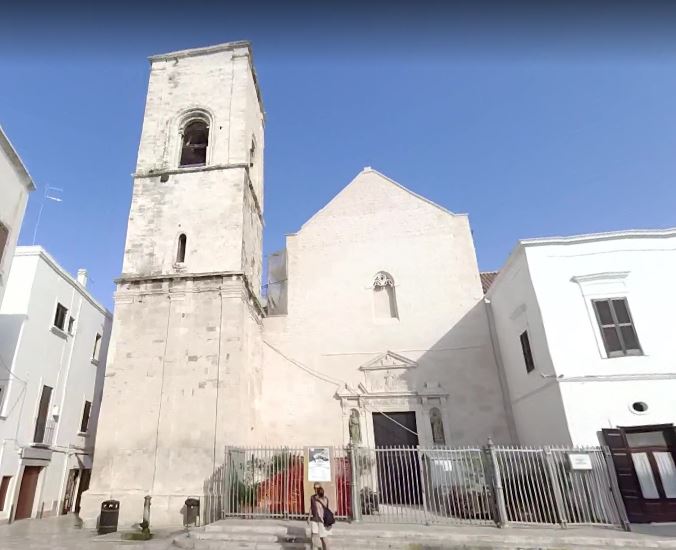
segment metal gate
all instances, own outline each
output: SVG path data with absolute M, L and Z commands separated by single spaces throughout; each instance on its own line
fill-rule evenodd
M 412 447 L 368 448 L 364 447 L 333 447 L 331 458 L 332 479 L 335 483 L 335 501 L 330 504 L 337 518 L 368 522 L 429 524 L 438 523 L 456 523 L 486 525 L 594 525 L 627 527 L 626 516 L 608 450 L 598 447 L 576 448 L 545 447 L 537 448 L 495 446 L 490 443 L 484 448 Z M 304 496 L 305 456 L 302 448 L 251 448 L 227 447 L 224 462 L 205 483 L 204 523 L 227 517 L 301 519 L 307 517 L 309 505 Z

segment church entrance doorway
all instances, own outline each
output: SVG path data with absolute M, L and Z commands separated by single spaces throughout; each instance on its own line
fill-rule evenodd
M 373 413 L 374 438 L 375 442 L 380 500 L 383 504 L 419 504 L 421 500 L 420 468 L 418 454 L 414 449 L 419 445 L 415 412 L 391 412 L 389 413 Z

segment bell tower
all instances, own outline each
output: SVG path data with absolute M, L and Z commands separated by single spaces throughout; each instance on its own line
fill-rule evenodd
M 137 522 L 142 515 L 144 494 L 152 495 L 152 524 L 181 524 L 184 499 L 203 495 L 203 482 L 222 461 L 225 444 L 247 444 L 255 427 L 253 407 L 260 363 L 262 311 L 260 297 L 262 260 L 264 116 L 249 42 L 238 42 L 153 56 L 132 197 L 122 271 L 115 296 L 115 312 L 90 490 L 84 494 L 81 516 L 87 521 L 95 520 L 102 501 L 112 498 L 120 501 L 120 522 Z

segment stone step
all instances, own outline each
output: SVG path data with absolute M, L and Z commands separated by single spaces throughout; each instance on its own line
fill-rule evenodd
M 281 535 L 271 535 L 264 533 L 258 533 L 254 531 L 235 531 L 230 533 L 226 532 L 194 533 L 193 537 L 198 540 L 213 540 L 236 541 L 259 542 L 294 542 L 294 537 L 285 534 Z
M 239 533 L 243 532 L 248 533 L 253 532 L 272 535 L 286 535 L 290 527 L 283 525 L 251 524 L 247 525 L 235 524 L 229 524 L 226 522 L 218 522 L 207 525 L 203 528 L 204 532 L 211 533 Z

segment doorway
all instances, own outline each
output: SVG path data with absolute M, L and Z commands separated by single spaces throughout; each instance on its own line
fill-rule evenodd
M 418 505 L 421 501 L 420 467 L 417 449 L 418 443 L 417 426 L 415 412 L 393 412 L 391 413 L 373 413 L 373 420 L 380 501 L 385 504 L 401 504 Z
M 77 483 L 79 475 L 79 469 L 71 469 L 69 472 L 63 504 L 61 513 L 64 515 L 69 513 L 72 509 L 75 496 L 75 490 Z
M 606 443 L 610 449 L 617 475 L 619 488 L 625 504 L 629 521 L 633 523 L 666 522 L 676 522 L 676 429 L 670 424 L 609 429 L 602 430 Z
M 91 469 L 84 469 L 81 476 L 80 481 L 78 488 L 76 502 L 74 511 L 79 514 L 81 507 L 81 498 L 83 492 L 89 489 L 90 480 L 91 474 Z
M 31 517 L 33 508 L 35 495 L 37 484 L 42 468 L 35 466 L 25 466 L 21 480 L 15 516 L 14 520 L 26 519 Z

